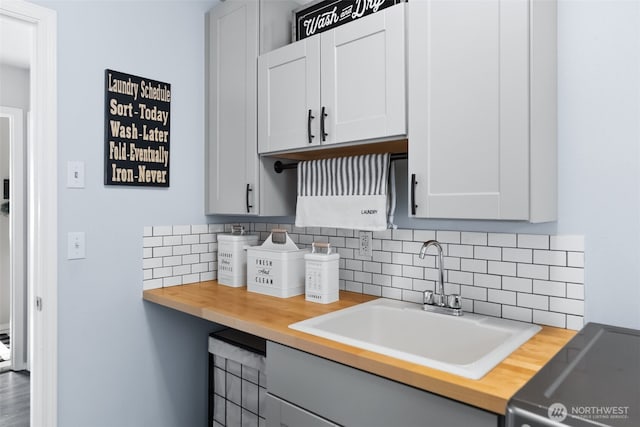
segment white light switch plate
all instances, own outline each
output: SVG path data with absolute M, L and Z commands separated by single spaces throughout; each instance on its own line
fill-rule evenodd
M 67 161 L 67 188 L 85 188 L 85 167 L 84 162 L 80 161 Z
M 82 259 L 86 258 L 85 251 L 85 232 L 68 232 L 68 253 L 67 257 L 69 260 L 76 259 Z

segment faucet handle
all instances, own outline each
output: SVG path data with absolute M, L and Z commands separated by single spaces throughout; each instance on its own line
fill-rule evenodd
M 433 305 L 434 303 L 434 292 L 432 291 L 426 291 L 424 292 L 423 303 L 426 304 Z
M 452 294 L 447 296 L 447 306 L 454 309 L 459 309 L 461 308 L 462 300 L 461 296 L 458 294 Z

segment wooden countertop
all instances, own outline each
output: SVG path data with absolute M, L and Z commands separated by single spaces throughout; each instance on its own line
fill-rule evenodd
M 480 380 L 473 380 L 339 343 L 287 328 L 289 324 L 375 299 L 376 297 L 349 292 L 340 291 L 340 302 L 324 305 L 305 301 L 304 295 L 284 299 L 248 292 L 243 288 L 233 288 L 221 285 L 214 281 L 144 291 L 143 296 L 145 300 L 178 310 L 204 319 L 249 333 L 365 371 L 431 392 L 499 414 L 505 414 L 507 401 L 549 360 L 575 335 L 575 331 L 543 326 L 541 331 Z

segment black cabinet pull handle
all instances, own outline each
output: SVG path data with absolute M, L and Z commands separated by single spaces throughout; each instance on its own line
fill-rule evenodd
M 250 205 L 249 202 L 249 194 L 252 190 L 249 183 L 246 186 L 246 207 L 247 213 L 250 213 L 250 209 L 253 208 L 253 205 Z
M 321 129 L 321 134 L 322 142 L 326 141 L 326 136 L 328 135 L 325 131 L 325 118 L 328 116 L 325 112 L 325 106 L 322 106 L 320 119 L 321 119 L 320 125 Z
M 308 111 L 308 124 L 307 122 L 308 130 L 308 143 L 311 144 L 314 137 L 315 136 L 311 134 L 311 120 L 315 118 L 312 114 L 312 110 L 310 108 Z
M 416 215 L 416 209 L 418 205 L 415 204 L 415 187 L 417 183 L 415 174 L 411 174 L 411 213 L 412 215 Z

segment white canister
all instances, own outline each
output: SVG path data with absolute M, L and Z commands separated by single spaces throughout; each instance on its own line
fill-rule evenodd
M 305 300 L 325 304 L 334 302 L 339 300 L 339 253 L 333 253 L 329 243 L 318 243 L 314 242 L 312 245 L 312 253 L 305 255 Z M 320 248 L 326 249 L 325 254 L 319 251 Z
M 218 234 L 217 238 L 218 240 L 218 283 L 224 285 L 234 287 L 239 287 L 246 286 L 247 280 L 247 258 L 246 247 L 257 245 L 258 241 L 258 235 L 245 233 L 243 227 L 234 225 L 230 234 Z

